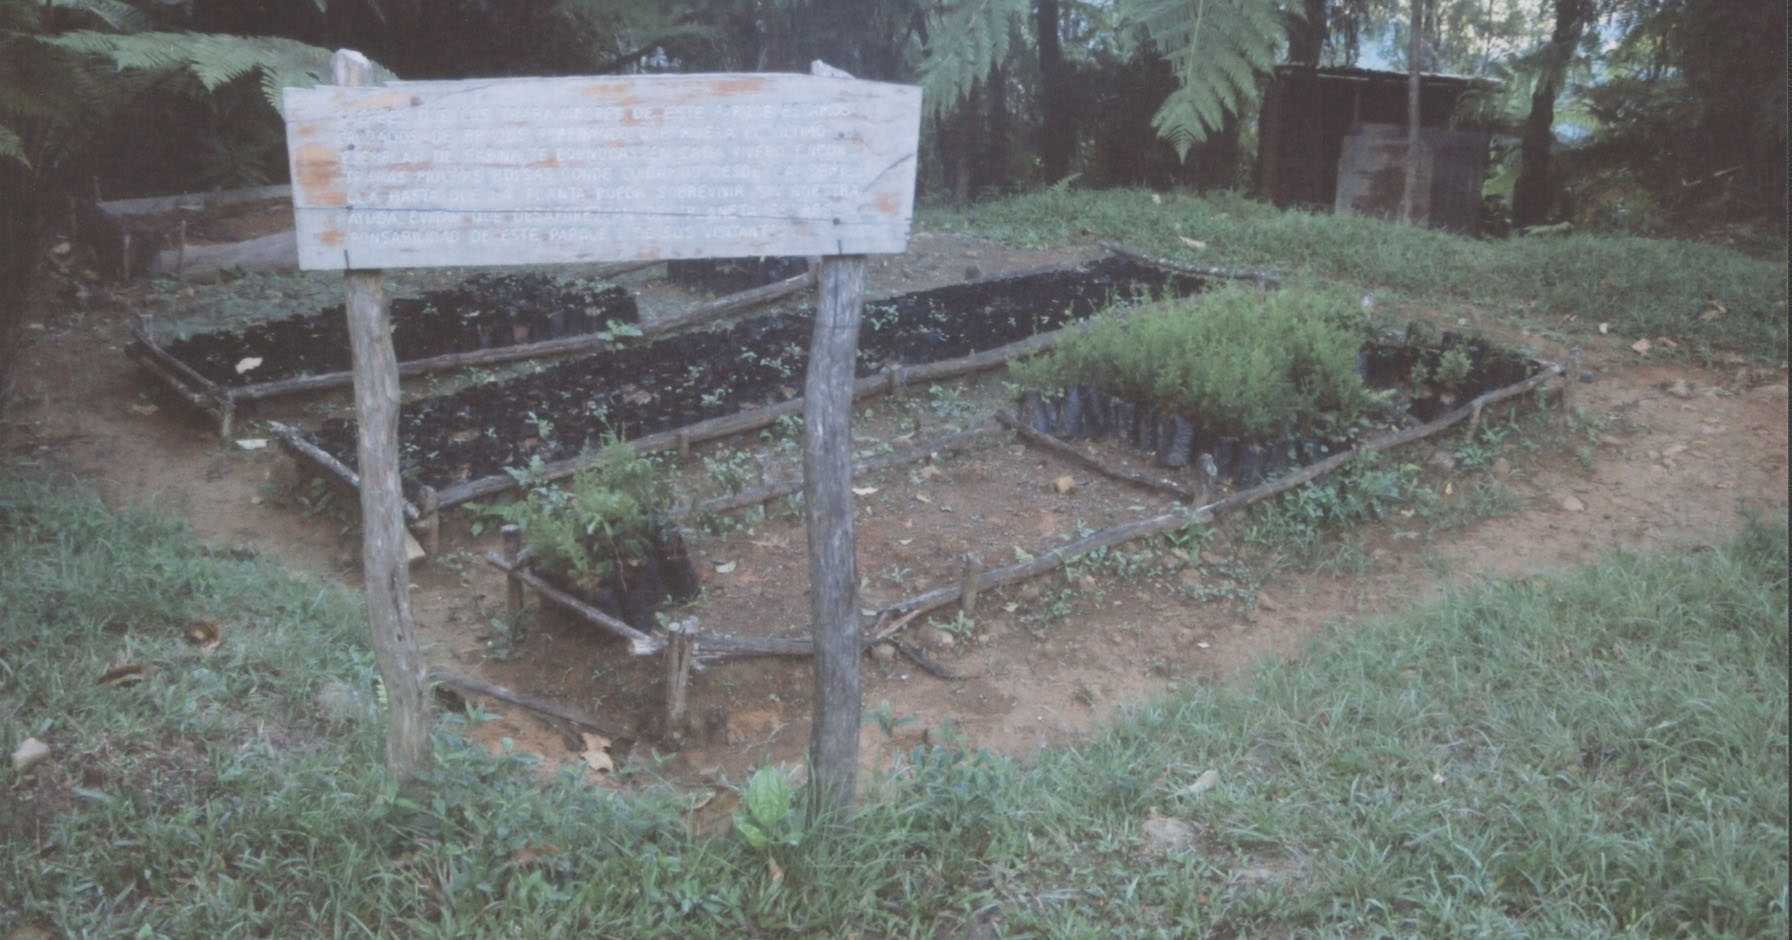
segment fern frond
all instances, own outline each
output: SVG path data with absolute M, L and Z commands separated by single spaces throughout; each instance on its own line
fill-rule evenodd
M 150 32 L 122 35 L 80 30 L 45 40 L 70 51 L 109 59 L 119 71 L 183 72 L 192 76 L 207 92 L 259 72 L 259 85 L 269 105 L 278 109 L 283 87 L 313 85 L 330 80 L 332 51 L 289 39 L 276 37 L 245 37 L 217 34 Z M 376 66 L 376 75 L 383 80 L 393 77 L 391 71 Z
M 930 11 L 928 17 L 928 44 L 925 57 L 919 68 L 919 75 L 929 116 L 940 117 L 949 112 L 968 95 L 974 86 L 1007 57 L 1012 47 L 1015 22 L 1027 15 L 1028 0 L 951 0 Z
M 1135 40 L 1149 43 L 1166 59 L 1179 83 L 1152 118 L 1153 128 L 1186 159 L 1188 149 L 1222 125 L 1227 113 L 1238 113 L 1257 96 L 1257 76 L 1273 67 L 1285 38 L 1287 12 L 1274 0 L 1132 0 L 1122 6 L 1128 22 L 1136 31 Z
M 0 125 L 0 161 L 12 160 L 20 164 L 27 170 L 31 170 L 32 166 L 25 149 L 23 139 L 12 130 L 4 125 Z
M 51 0 L 50 6 L 69 11 L 88 14 L 112 29 L 122 32 L 129 32 L 148 28 L 151 24 L 150 18 L 140 10 L 121 0 Z

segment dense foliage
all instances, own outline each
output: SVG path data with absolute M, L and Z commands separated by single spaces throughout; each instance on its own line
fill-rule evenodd
M 1375 401 L 1357 371 L 1359 349 L 1364 341 L 1360 314 L 1342 294 L 1292 289 L 1272 292 L 1230 287 L 1196 297 L 1097 318 L 1088 329 L 1017 369 L 1020 380 L 1041 388 L 1089 384 L 1105 392 L 1192 416 L 1238 437 L 1254 440 L 1281 437 L 1324 421 L 1334 429 L 1358 419 Z

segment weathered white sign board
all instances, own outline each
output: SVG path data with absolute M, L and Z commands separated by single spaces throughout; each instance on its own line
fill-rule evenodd
M 505 79 L 285 89 L 284 102 L 300 265 L 305 270 L 585 262 L 744 256 L 801 256 L 903 252 L 912 218 L 921 91 L 915 87 L 803 74 L 713 74 Z

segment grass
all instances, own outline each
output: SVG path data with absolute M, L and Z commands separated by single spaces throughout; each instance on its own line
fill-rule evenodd
M 1086 239 L 1085 231 L 1123 241 L 1135 250 L 1198 264 L 1273 269 L 1305 279 L 1390 291 L 1411 300 L 1433 303 L 1469 303 L 1554 325 L 1571 315 L 1578 330 L 1592 330 L 1603 321 L 1622 337 L 1672 338 L 1697 355 L 1733 348 L 1775 363 L 1787 358 L 1787 273 L 1784 263 L 1752 257 L 1730 248 L 1680 241 L 1593 235 L 1477 240 L 1361 217 L 1280 210 L 1230 195 L 1200 198 L 1135 191 L 1049 190 L 961 210 L 929 209 L 920 216 L 928 229 L 969 231 L 1020 245 L 1072 244 Z M 1722 314 L 1702 320 L 1713 299 L 1723 306 Z
M 13 474 L 0 493 L 0 720 L 9 750 L 29 735 L 51 744 L 52 756 L 23 774 L 0 770 L 0 936 L 28 927 L 91 936 L 958 936 L 987 921 L 1008 936 L 1093 937 L 1282 936 L 1785 936 L 1787 925 L 1787 528 L 1752 524 L 1727 547 L 1657 560 L 1622 556 L 1559 580 L 1485 584 L 1402 619 L 1329 637 L 1299 662 L 1270 663 L 1241 687 L 1202 687 L 1142 708 L 1085 745 L 1016 762 L 946 744 L 915 749 L 871 791 L 850 838 L 807 838 L 800 827 L 774 826 L 774 841 L 690 834 L 687 797 L 636 771 L 614 792 L 565 776 L 542 780 L 522 757 L 490 757 L 462 737 L 471 716 L 444 716 L 436 734 L 437 770 L 403 792 L 384 782 L 370 662 L 355 597 L 201 545 L 176 524 L 107 509 L 75 485 Z M 223 642 L 209 651 L 185 635 L 201 619 L 218 623 Z M 98 682 L 110 668 L 144 665 L 136 682 Z

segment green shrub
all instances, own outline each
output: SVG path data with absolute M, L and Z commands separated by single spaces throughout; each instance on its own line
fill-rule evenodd
M 1088 330 L 1016 369 L 1018 380 L 1037 388 L 1087 384 L 1105 392 L 1193 416 L 1226 433 L 1249 439 L 1278 437 L 1326 423 L 1347 424 L 1359 418 L 1375 399 L 1357 371 L 1357 356 L 1365 337 L 1350 299 L 1336 292 L 1291 289 L 1268 293 L 1248 288 L 1224 288 L 1193 298 L 1183 298 L 1124 313 L 1111 313 L 1092 320 Z
M 529 486 L 523 498 L 508 504 L 489 507 L 484 512 L 520 526 L 541 568 L 584 588 L 599 588 L 619 559 L 639 556 L 654 544 L 655 509 L 666 502 L 667 492 L 656 465 L 621 442 L 612 442 L 605 448 L 601 461 L 572 475 L 565 484 L 545 483 Z M 530 472 L 514 471 L 518 479 L 529 482 Z

